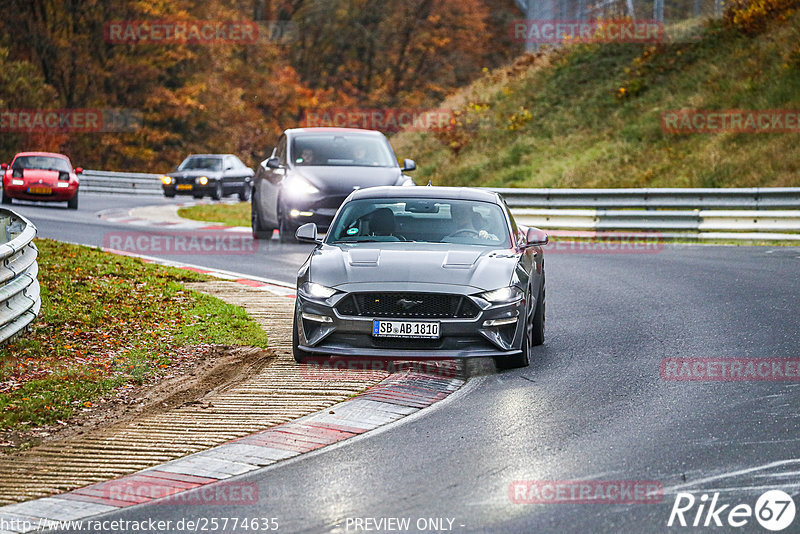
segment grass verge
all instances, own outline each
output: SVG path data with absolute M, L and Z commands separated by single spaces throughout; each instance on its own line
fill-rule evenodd
M 183 218 L 232 226 L 244 226 L 249 227 L 251 223 L 250 218 L 250 202 L 241 202 L 234 204 L 206 204 L 181 208 L 178 211 L 178 215 Z
M 242 309 L 185 288 L 181 283 L 209 280 L 207 276 L 189 271 L 147 264 L 138 259 L 106 253 L 98 249 L 38 239 L 42 311 L 29 332 L 0 350 L 0 430 L 24 430 L 65 420 L 79 410 L 91 407 L 94 400 L 117 388 L 137 384 L 169 372 L 172 366 L 188 358 L 196 357 L 199 347 L 221 344 L 267 347 L 267 335 Z

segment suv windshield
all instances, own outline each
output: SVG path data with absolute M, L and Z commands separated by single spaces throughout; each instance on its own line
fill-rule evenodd
M 337 134 L 311 134 L 299 135 L 293 138 L 291 155 L 294 165 L 311 166 L 353 166 L 376 167 L 391 167 L 398 166 L 386 141 L 382 137 L 352 134 Z
M 177 171 L 192 170 L 209 170 L 218 171 L 222 169 L 222 162 L 221 158 L 215 157 L 199 157 L 193 156 L 184 160 L 178 168 Z
M 328 234 L 327 243 L 347 243 L 408 241 L 432 243 L 452 243 L 498 247 L 508 247 L 512 243 L 504 214 L 500 206 L 488 202 L 444 199 L 415 198 L 395 199 L 365 199 L 351 201 L 344 206 Z
M 12 169 L 26 169 L 49 170 L 64 172 L 71 172 L 70 164 L 65 160 L 61 158 L 44 156 L 23 156 L 16 158 L 12 165 Z

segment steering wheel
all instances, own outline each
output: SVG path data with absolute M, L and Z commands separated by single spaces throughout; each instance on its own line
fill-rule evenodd
M 474 230 L 470 229 L 460 229 L 453 233 L 448 236 L 449 237 L 456 237 L 460 235 L 458 234 L 467 234 L 476 238 L 480 236 L 480 235 L 479 231 Z

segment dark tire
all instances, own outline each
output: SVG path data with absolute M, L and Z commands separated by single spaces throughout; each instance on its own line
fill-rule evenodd
M 175 191 L 165 191 L 164 194 L 166 198 L 175 198 L 176 194 Z
M 298 330 L 299 326 L 296 318 L 297 314 L 297 310 L 295 307 L 295 319 L 293 320 L 292 341 L 292 349 L 294 360 L 298 363 L 302 363 L 308 359 L 312 355 L 304 350 L 299 349 L 299 335 Z
M 251 203 L 251 223 L 253 238 L 257 240 L 264 240 L 271 239 L 273 233 L 271 229 L 267 229 L 263 224 L 257 208 L 258 204 L 256 196 Z
M 7 195 L 5 190 L 3 190 L 2 195 L 2 204 L 4 204 L 8 205 L 12 204 L 12 197 L 11 197 Z
M 542 345 L 545 341 L 545 330 L 546 308 L 546 291 L 544 279 L 543 279 L 538 298 L 536 308 L 533 319 L 532 346 L 537 346 Z
M 218 180 L 216 183 L 214 190 L 211 196 L 212 200 L 221 200 L 224 195 L 223 194 L 223 187 L 222 182 Z
M 238 196 L 239 200 L 243 202 L 247 202 L 251 199 L 252 187 L 250 183 L 245 183 L 240 190 Z
M 196 199 L 202 199 L 204 195 L 200 194 L 193 194 L 193 198 Z
M 536 313 L 539 307 L 539 300 L 538 298 L 536 304 L 532 309 L 530 297 L 528 300 L 528 305 L 523 326 L 523 338 L 521 348 L 521 353 L 510 357 L 496 357 L 495 360 L 496 367 L 501 370 L 526 367 L 530 364 L 531 349 L 534 344 L 534 324 Z
M 67 207 L 68 205 L 68 209 L 76 210 L 78 209 L 79 199 L 78 192 L 76 192 L 72 199 L 68 200 Z

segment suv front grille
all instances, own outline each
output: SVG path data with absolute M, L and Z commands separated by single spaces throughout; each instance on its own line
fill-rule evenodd
M 403 318 L 432 319 L 459 318 L 475 318 L 480 312 L 479 308 L 468 298 L 458 295 L 434 293 L 382 293 L 355 293 L 343 299 L 336 307 L 337 311 L 342 315 L 349 316 Z

